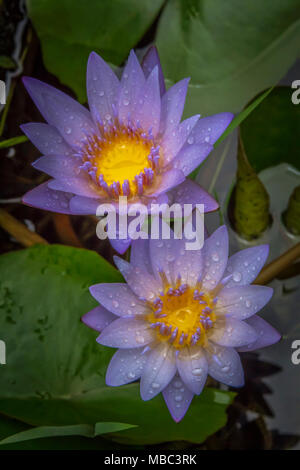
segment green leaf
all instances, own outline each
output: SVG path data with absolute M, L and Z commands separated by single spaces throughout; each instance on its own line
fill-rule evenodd
M 275 166 L 281 163 L 289 163 L 300 171 L 299 146 L 300 118 L 300 106 L 294 105 L 291 100 L 293 90 L 288 87 L 278 87 L 273 90 L 269 96 L 249 117 L 241 126 L 241 134 L 246 153 L 249 161 L 256 172 L 260 171 L 271 166 Z
M 243 110 L 236 116 L 234 118 L 224 132 L 215 143 L 214 145 L 215 149 L 229 134 L 243 122 L 246 120 L 246 119 L 260 104 L 271 92 L 273 89 L 273 87 L 267 90 L 263 93 L 261 94 L 254 100 Z
M 93 424 L 106 422 L 131 423 L 139 427 L 114 432 L 106 436 L 116 441 L 128 444 L 152 444 L 167 441 L 181 440 L 200 442 L 226 424 L 226 408 L 233 401 L 234 393 L 206 388 L 200 396 L 195 398 L 184 420 L 177 425 L 171 418 L 161 395 L 148 402 L 143 402 L 140 397 L 138 382 L 120 387 L 109 387 L 105 385 L 106 368 L 114 350 L 98 345 L 95 340 L 98 335 L 80 322 L 80 317 L 97 304 L 87 290 L 90 285 L 101 282 L 120 282 L 121 276 L 113 267 L 94 252 L 68 247 L 51 245 L 34 247 L 29 249 L 2 255 L 0 259 L 0 323 L 1 339 L 6 342 L 6 366 L 1 366 L 0 383 L 0 412 L 16 418 L 34 426 L 68 426 L 82 424 Z
M 236 116 L 234 118 L 224 132 L 214 144 L 214 149 L 237 127 L 245 120 L 262 101 L 269 95 L 273 88 L 270 88 L 263 93 L 259 96 L 252 102 L 242 111 Z M 189 176 L 189 178 L 194 180 L 196 178 L 201 167 L 200 164 Z M 218 175 L 223 165 L 224 161 L 222 158 L 220 161 L 220 167 L 218 167 Z M 226 157 L 227 151 L 225 147 L 224 153 L 224 157 Z
M 2 55 L 0 55 L 0 67 L 5 68 L 3 69 L 8 69 L 10 70 L 15 68 L 15 64 L 13 60 L 8 56 Z
M 90 0 L 86 2 L 79 0 L 27 0 L 28 11 L 41 42 L 44 62 L 48 70 L 59 77 L 60 81 L 72 88 L 82 103 L 86 100 L 85 86 L 85 79 L 87 60 L 90 52 L 94 51 L 100 54 L 104 59 L 117 65 L 122 64 L 131 49 L 137 44 L 156 18 L 164 0 L 129 0 L 125 2 L 121 0 Z
M 25 142 L 29 140 L 28 139 L 26 136 L 18 136 L 2 141 L 0 141 L 0 149 L 3 148 L 8 148 Z
M 274 85 L 286 72 L 298 56 L 300 27 L 298 0 L 254 0 L 242 3 L 238 0 L 169 0 L 161 16 L 158 27 L 156 41 L 166 77 L 173 83 L 187 76 L 192 77 L 185 111 L 187 115 L 200 113 L 204 115 L 225 111 L 239 112 L 252 97 L 262 90 Z
M 111 423 L 107 422 L 105 423 L 96 423 L 96 425 L 81 424 L 68 426 L 42 426 L 34 428 L 14 434 L 0 441 L 0 445 L 10 444 L 20 442 L 36 439 L 51 437 L 78 436 L 85 436 L 83 437 L 93 438 L 99 435 L 108 433 L 117 432 L 136 427 L 133 425 L 122 423 Z
M 95 449 L 111 450 L 126 449 L 127 447 L 108 440 L 101 437 L 94 437 L 93 439 L 81 436 L 72 436 L 44 437 L 41 439 L 33 438 L 29 440 L 19 440 L 24 432 L 25 437 L 28 430 L 29 434 L 34 428 L 24 423 L 0 414 L 0 435 L 1 445 L 0 450 L 68 450 L 82 450 Z M 4 443 L 4 440 L 10 440 L 11 437 L 16 442 L 12 443 Z M 99 423 L 102 425 L 106 425 L 110 426 L 116 423 Z M 121 422 L 119 426 L 123 426 Z

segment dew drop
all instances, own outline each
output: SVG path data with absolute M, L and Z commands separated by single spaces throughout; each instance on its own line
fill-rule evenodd
M 137 335 L 136 338 L 136 342 L 140 344 L 143 344 L 145 342 L 145 338 L 143 336 L 139 335 Z
M 195 376 L 200 376 L 202 373 L 202 368 L 196 368 L 192 370 L 192 374 Z
M 242 278 L 242 276 L 240 272 L 234 272 L 233 275 L 233 280 L 236 282 L 240 282 Z
M 160 384 L 155 382 L 152 383 L 152 388 L 157 389 L 160 387 Z
M 175 401 L 177 402 L 181 402 L 183 398 L 183 396 L 179 394 L 175 396 Z

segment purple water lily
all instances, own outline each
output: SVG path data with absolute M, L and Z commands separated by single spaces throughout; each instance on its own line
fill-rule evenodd
M 21 126 L 23 131 L 44 155 L 32 164 L 35 168 L 49 174 L 52 178 L 26 194 L 23 200 L 26 204 L 51 211 L 72 214 L 95 214 L 99 204 L 108 202 L 117 205 L 119 196 L 127 196 L 129 205 L 140 201 L 148 207 L 153 202 L 168 202 L 204 204 L 206 213 L 218 207 L 216 201 L 195 183 L 185 178 L 211 153 L 213 145 L 232 120 L 233 115 L 227 112 L 200 119 L 199 114 L 181 122 L 189 79 L 183 79 L 166 91 L 161 67 L 156 49 L 152 46 L 146 55 L 141 67 L 134 52 L 131 52 L 120 81 L 102 58 L 95 53 L 90 54 L 87 70 L 87 94 L 90 111 L 62 92 L 33 78 L 24 77 L 24 85 L 47 123 L 28 123 Z M 114 247 L 121 253 L 127 250 L 131 240 L 113 240 Z
M 256 314 L 270 299 L 273 291 L 270 287 L 249 285 L 254 281 L 265 262 L 268 255 L 268 245 L 263 245 L 243 250 L 228 258 L 228 235 L 226 227 L 222 226 L 206 239 L 202 250 L 185 251 L 184 239 L 133 241 L 130 264 L 117 256 L 115 261 L 127 283 L 98 284 L 91 287 L 90 292 L 101 305 L 95 308 L 83 317 L 83 322 L 101 333 L 97 340 L 100 344 L 118 349 L 110 362 L 106 376 L 107 385 L 118 386 L 140 379 L 140 392 L 143 400 L 148 400 L 162 392 L 173 419 L 177 422 L 183 418 L 194 395 L 200 395 L 208 375 L 221 382 L 233 387 L 241 387 L 244 383 L 244 374 L 238 352 L 255 350 L 275 343 L 280 339 L 278 332 Z

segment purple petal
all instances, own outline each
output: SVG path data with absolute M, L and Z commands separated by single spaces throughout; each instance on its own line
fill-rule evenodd
M 109 239 L 110 243 L 114 249 L 116 251 L 120 254 L 124 254 L 132 243 L 132 241 L 129 237 L 128 239 Z
M 230 347 L 240 347 L 247 344 L 253 343 L 257 339 L 257 335 L 254 329 L 249 325 L 245 322 L 232 318 L 228 318 L 224 321 L 220 322 L 216 322 L 212 331 L 209 337 L 210 340 L 217 344 L 221 346 Z
M 161 126 L 160 131 L 162 135 L 166 132 L 170 132 L 170 129 L 174 129 L 179 123 L 183 112 L 189 79 L 183 79 L 174 85 L 164 94 L 162 98 L 161 115 Z
M 74 214 L 75 215 L 96 215 L 98 206 L 104 202 L 104 201 L 100 199 L 96 199 L 88 197 L 80 196 L 75 196 L 71 199 L 70 206 L 70 213 Z
M 159 77 L 160 94 L 163 95 L 166 91 L 162 69 L 159 57 L 157 50 L 155 46 L 151 46 L 146 53 L 142 61 L 142 69 L 144 73 L 146 78 L 148 78 L 148 77 L 152 71 L 156 66 L 158 67 Z
M 135 266 L 116 256 L 114 258 L 115 263 L 123 276 L 135 294 L 139 297 L 144 298 L 150 301 L 155 299 L 161 289 L 161 285 L 157 281 L 155 278 L 145 271 Z
M 109 364 L 106 374 L 106 384 L 110 386 L 118 386 L 126 384 L 135 381 L 140 378 L 142 372 L 147 358 L 147 353 L 141 354 L 143 349 L 137 348 L 131 349 L 119 349 L 113 356 Z
M 225 276 L 232 275 L 232 279 L 226 284 L 226 288 L 233 287 L 238 285 L 241 286 L 251 284 L 255 279 L 265 263 L 268 256 L 269 250 L 269 245 L 259 245 L 259 246 L 248 248 L 238 252 L 229 258 L 227 268 L 225 272 Z
M 175 156 L 176 156 L 183 146 L 196 123 L 201 115 L 196 115 L 187 119 L 180 124 L 174 129 L 170 132 L 164 134 L 163 138 L 161 143 L 163 151 L 164 163 L 167 164 L 172 161 Z
M 195 394 L 199 395 L 202 391 L 206 381 L 207 377 L 208 370 L 208 366 L 207 361 L 202 349 L 197 347 L 189 347 L 181 349 L 177 357 L 176 362 L 179 374 L 182 380 L 189 390 Z
M 185 176 L 181 170 L 176 169 L 172 169 L 168 171 L 167 171 L 160 176 L 160 178 L 156 177 L 156 184 L 151 186 L 151 196 L 156 196 L 160 195 L 160 194 L 168 191 L 182 183 L 185 179 Z
M 86 138 L 85 132 L 95 133 L 95 128 L 89 111 L 73 99 L 55 88 L 40 81 L 29 77 L 24 77 L 23 82 L 28 92 L 43 116 L 47 120 L 49 124 L 55 126 L 67 143 L 73 146 L 81 146 L 81 140 Z
M 182 265 L 178 273 L 178 263 L 176 263 L 177 259 L 178 258 L 184 261 L 185 252 L 183 239 L 176 239 L 172 238 L 168 239 L 162 239 L 161 237 L 158 239 L 151 238 L 149 242 L 151 264 L 152 264 L 153 271 L 157 279 L 160 279 L 160 273 L 165 273 L 170 283 L 175 282 L 179 274 L 181 274 L 184 269 Z M 174 235 L 170 228 L 170 238 Z
M 143 129 L 147 130 L 152 129 L 152 133 L 154 137 L 157 135 L 159 128 L 160 121 L 161 103 L 159 84 L 159 80 L 158 67 L 155 67 L 149 76 L 142 91 L 141 92 L 139 100 L 139 105 L 136 110 L 134 118 L 136 122 L 138 121 Z
M 46 173 L 54 178 L 63 178 L 66 176 L 71 177 L 84 176 L 87 174 L 79 169 L 80 163 L 76 158 L 69 156 L 54 155 L 50 156 L 44 156 L 32 163 L 33 167 L 41 171 Z
M 150 351 L 141 376 L 140 391 L 142 399 L 146 401 L 151 399 L 162 391 L 168 385 L 175 375 L 176 369 L 176 365 L 174 349 L 170 344 L 164 342 L 158 344 L 155 348 Z
M 97 284 L 90 287 L 90 291 L 93 297 L 108 310 L 119 316 L 133 315 L 146 314 L 151 313 L 151 310 L 147 307 L 145 303 L 141 302 L 132 291 L 129 286 L 123 283 L 108 283 L 106 284 Z
M 206 158 L 213 148 L 210 144 L 206 144 L 185 145 L 173 161 L 172 163 L 175 168 L 182 170 L 185 175 L 187 176 L 202 163 L 205 158 Z
M 213 197 L 202 188 L 195 182 L 187 178 L 185 181 L 175 188 L 168 193 L 169 199 L 169 204 L 176 203 L 181 205 L 188 204 L 192 204 L 193 208 L 194 208 L 196 204 L 203 204 L 205 213 L 213 211 L 219 208 L 218 204 Z
M 227 264 L 228 258 L 228 232 L 225 225 L 220 227 L 208 238 L 205 241 L 203 249 L 203 261 L 204 265 L 203 274 L 202 285 L 204 289 L 210 290 L 214 289 L 222 278 L 225 269 Z
M 105 346 L 124 349 L 133 348 L 137 348 L 149 344 L 154 338 L 154 334 L 155 334 L 151 328 L 149 323 L 142 319 L 130 318 L 118 318 L 105 328 L 97 339 L 97 342 Z
M 87 174 L 82 174 L 77 177 L 67 176 L 63 176 L 62 172 L 61 175 L 58 175 L 58 179 L 51 180 L 48 184 L 48 187 L 54 190 L 62 191 L 67 192 L 71 192 L 77 195 L 98 200 L 100 195 L 99 190 L 90 179 Z M 54 157 L 50 157 L 51 159 Z M 54 173 L 54 171 L 51 172 Z
M 271 345 L 277 342 L 281 339 L 281 336 L 275 328 L 274 328 L 268 323 L 260 317 L 255 315 L 245 321 L 257 332 L 258 339 L 254 342 L 238 349 L 241 352 L 245 352 L 263 348 Z
M 150 251 L 149 240 L 137 239 L 132 242 L 130 257 L 130 263 L 135 266 L 143 270 L 148 272 L 149 274 L 153 275 L 152 267 L 151 262 L 150 255 Z
M 124 69 L 121 81 L 121 87 L 119 99 L 119 119 L 123 122 L 127 123 L 128 117 L 132 120 L 135 116 L 135 112 L 138 106 L 138 100 L 141 93 L 144 87 L 145 83 L 145 77 L 137 58 L 133 50 L 131 50 L 128 61 Z
M 212 352 L 206 354 L 209 367 L 208 372 L 211 377 L 220 382 L 233 387 L 240 387 L 244 385 L 244 373 L 240 358 L 238 353 L 234 349 L 210 344 L 211 348 L 212 348 Z
M 194 139 L 194 143 L 198 144 L 207 143 L 213 145 L 226 129 L 232 120 L 234 116 L 232 113 L 224 112 L 214 115 L 210 116 L 200 119 L 194 128 L 190 135 L 191 139 Z
M 160 279 L 160 272 L 164 272 L 171 283 L 176 282 L 176 279 L 180 277 L 182 283 L 186 283 L 190 285 L 195 285 L 200 277 L 202 270 L 202 250 L 186 250 L 185 248 L 186 238 L 178 239 L 171 238 L 166 240 L 162 239 L 150 239 L 150 254 L 153 271 L 158 279 Z
M 65 142 L 60 134 L 56 128 L 47 124 L 43 123 L 28 123 L 20 126 L 20 127 L 25 134 L 38 149 L 41 153 L 48 156 L 51 155 L 62 155 L 67 156 L 72 154 L 72 150 L 70 146 Z
M 110 312 L 103 307 L 102 306 L 98 306 L 93 309 L 84 315 L 82 316 L 81 320 L 84 324 L 93 329 L 99 332 L 103 330 L 105 328 L 113 321 L 118 318 L 114 315 L 114 314 Z
M 74 195 L 58 191 L 53 190 L 48 187 L 48 181 L 27 192 L 23 197 L 22 202 L 27 205 L 54 212 L 68 214 L 73 214 L 69 207 L 71 198 Z
M 94 52 L 92 52 L 89 57 L 87 68 L 87 95 L 90 109 L 94 119 L 95 123 L 99 122 L 99 118 L 101 118 L 103 124 L 115 118 L 114 107 L 116 108 L 120 86 L 120 82 L 111 68 L 99 55 Z
M 166 404 L 174 421 L 178 423 L 178 422 L 182 420 L 186 413 L 189 407 L 194 395 L 185 385 L 176 373 L 175 376 L 168 386 L 164 389 L 163 394 Z
M 273 289 L 265 286 L 252 285 L 250 286 L 241 286 L 224 289 L 218 294 L 218 302 L 215 309 L 216 315 L 225 315 L 229 317 L 244 320 L 250 317 L 263 308 L 269 301 L 273 294 Z

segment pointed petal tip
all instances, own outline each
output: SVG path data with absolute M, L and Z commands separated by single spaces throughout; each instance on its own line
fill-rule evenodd
M 91 285 L 89 288 L 89 291 L 91 295 L 95 298 L 96 298 L 95 295 L 96 295 L 96 291 L 99 285 L 102 285 L 100 284 L 93 284 L 95 285 Z
M 87 312 L 87 313 L 81 316 L 80 321 L 86 325 L 87 326 L 89 326 L 88 321 L 89 312 Z

